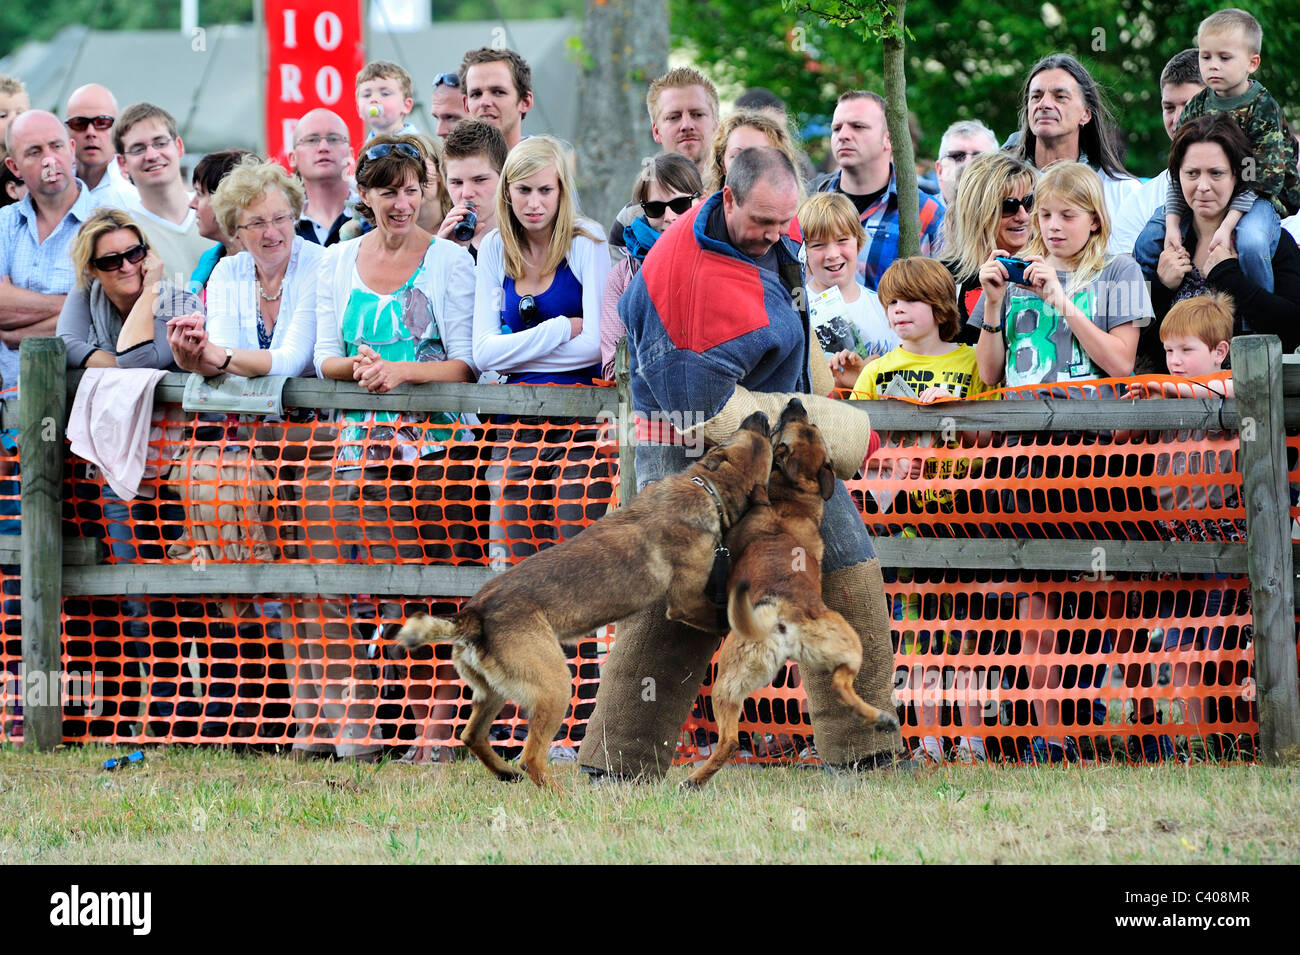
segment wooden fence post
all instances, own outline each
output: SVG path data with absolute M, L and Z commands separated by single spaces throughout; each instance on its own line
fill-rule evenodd
M 618 399 L 620 503 L 624 507 L 629 505 L 637 493 L 635 470 L 635 427 L 630 378 L 630 357 L 627 339 L 625 335 L 618 342 L 615 359 L 615 376 Z
M 1260 760 L 1268 765 L 1300 762 L 1300 696 L 1297 688 L 1293 558 L 1291 541 L 1290 492 L 1286 460 L 1281 343 L 1275 336 L 1239 336 L 1231 342 L 1231 358 L 1240 419 L 1239 440 L 1239 466 L 1247 524 L 1248 564 L 1251 587 L 1256 691 L 1260 729 Z
M 20 345 L 20 429 L 19 436 L 21 483 L 21 598 L 24 713 L 24 748 L 54 749 L 62 740 L 61 604 L 63 555 L 61 521 L 62 476 L 65 456 L 64 437 L 67 414 L 66 347 L 61 338 L 27 338 Z

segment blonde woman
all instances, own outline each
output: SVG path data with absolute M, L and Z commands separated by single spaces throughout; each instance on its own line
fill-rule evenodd
M 991 385 L 1005 380 L 1007 387 L 1132 375 L 1140 328 L 1154 319 L 1149 292 L 1137 262 L 1129 255 L 1109 256 L 1105 253 L 1111 227 L 1099 176 L 1083 163 L 1067 162 L 1049 168 L 1037 185 L 1035 204 L 1036 233 L 1021 255 L 1030 264 L 1014 284 L 1006 266 L 996 260 L 1009 252 L 996 248 L 978 271 L 984 294 L 969 320 L 980 329 L 977 351 L 980 377 Z
M 125 211 L 108 207 L 96 210 L 86 220 L 69 250 L 76 274 L 76 287 L 68 294 L 57 323 L 57 334 L 66 342 L 68 367 L 106 367 L 176 369 L 167 340 L 167 323 L 170 318 L 199 311 L 202 307 L 196 295 L 177 289 L 162 279 L 162 260 L 148 245 L 141 228 Z
M 302 376 L 310 372 L 316 333 L 316 284 L 324 250 L 294 233 L 306 197 L 301 183 L 277 164 L 248 155 L 226 175 L 211 198 L 212 211 L 223 233 L 238 238 L 244 251 L 219 261 L 207 285 L 207 318 L 196 315 L 172 321 L 169 341 L 181 367 L 207 376 L 228 373 L 249 377 L 268 375 Z
M 737 154 L 747 148 L 771 146 L 784 153 L 796 169 L 800 168 L 799 156 L 787 127 L 767 113 L 755 110 L 738 110 L 722 121 L 714 135 L 705 189 L 708 196 L 725 186 L 726 174 Z M 802 201 L 804 190 L 800 181 L 799 195 Z
M 597 223 L 578 216 L 571 167 L 562 143 L 548 136 L 535 136 L 519 144 L 507 157 L 497 195 L 497 230 L 485 237 L 478 258 L 473 350 L 474 363 L 480 370 L 500 373 L 513 383 L 589 383 L 600 374 L 599 315 L 610 264 L 604 233 Z
M 477 367 L 503 375 L 508 383 L 553 384 L 589 384 L 600 375 L 600 312 L 611 265 L 601 226 L 577 214 L 572 164 L 562 142 L 540 135 L 521 142 L 507 157 L 497 194 L 497 229 L 486 236 L 478 255 L 473 352 Z M 524 497 L 565 497 L 591 474 L 589 463 L 534 467 L 529 461 L 560 461 L 567 456 L 566 444 L 589 441 L 595 432 L 558 427 L 579 422 L 531 418 L 498 418 L 494 459 L 521 462 L 488 471 L 498 495 L 520 503 L 507 504 L 493 515 L 495 542 L 489 547 L 493 560 L 526 556 L 536 550 L 538 540 L 567 537 L 580 529 L 586 516 L 581 501 L 532 507 Z M 540 444 L 544 439 L 562 442 L 539 449 L 522 446 Z
M 948 208 L 940 228 L 940 260 L 954 277 L 958 290 L 958 311 L 964 327 L 959 342 L 975 345 L 980 330 L 966 324 L 983 293 L 978 271 L 996 248 L 1017 257 L 1029 242 L 1032 232 L 1034 193 L 1039 174 L 1031 164 L 1008 152 L 991 152 L 976 156 L 961 170 L 953 202 Z

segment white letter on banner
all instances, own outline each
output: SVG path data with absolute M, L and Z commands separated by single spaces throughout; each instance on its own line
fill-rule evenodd
M 296 64 L 280 64 L 280 101 L 300 103 L 304 100 L 300 90 L 301 70 Z
M 320 14 L 316 19 L 314 25 L 314 34 L 317 44 L 324 50 L 334 50 L 340 45 L 343 31 L 341 21 L 336 13 L 327 11 Z
M 296 35 L 296 10 L 285 9 L 284 11 L 284 48 L 291 49 L 297 48 Z
M 293 152 L 293 138 L 298 119 L 282 119 L 282 152 L 286 155 Z M 200 552 L 197 548 L 194 553 L 196 557 L 200 557 Z
M 333 104 L 339 100 L 342 90 L 341 76 L 336 68 L 332 66 L 325 66 L 317 73 L 315 85 L 317 95 L 322 102 L 328 105 Z

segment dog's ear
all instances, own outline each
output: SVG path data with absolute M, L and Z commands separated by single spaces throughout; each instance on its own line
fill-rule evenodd
M 750 493 L 750 497 L 751 505 L 770 505 L 770 500 L 766 483 L 755 483 Z
M 836 477 L 833 469 L 829 461 L 825 461 L 819 470 L 818 477 L 820 494 L 823 500 L 829 500 L 834 493 Z
M 711 452 L 703 458 L 700 463 L 705 470 L 712 471 L 717 471 L 725 459 L 724 454 L 718 453 Z

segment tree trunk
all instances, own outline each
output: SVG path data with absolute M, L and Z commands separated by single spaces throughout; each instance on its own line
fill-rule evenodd
M 660 151 L 652 137 L 644 99 L 649 82 L 666 72 L 669 40 L 667 0 L 587 0 L 579 57 L 580 76 L 578 96 L 578 179 L 584 213 L 606 227 L 630 199 L 632 185 L 644 157 Z
M 896 35 L 883 39 L 885 97 L 887 102 L 886 117 L 892 143 L 899 205 L 899 257 L 915 256 L 920 252 L 919 208 L 914 153 L 909 129 L 905 71 L 905 14 L 906 0 L 896 0 Z

